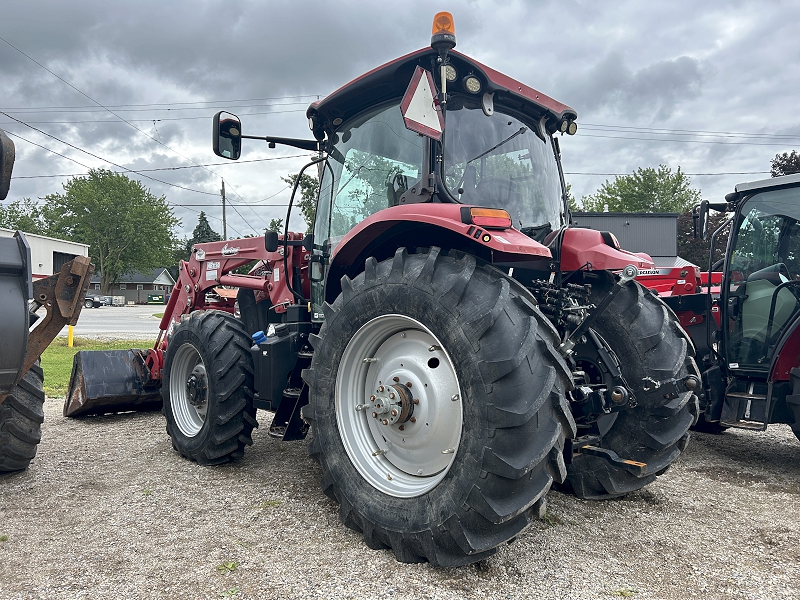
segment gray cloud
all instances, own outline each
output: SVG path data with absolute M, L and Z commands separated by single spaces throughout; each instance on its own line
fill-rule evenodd
M 684 56 L 671 60 L 662 60 L 634 72 L 626 66 L 622 53 L 614 52 L 599 61 L 584 73 L 577 75 L 564 85 L 564 94 L 573 102 L 590 111 L 595 111 L 605 108 L 622 117 L 646 117 L 655 123 L 667 120 L 681 103 L 697 98 L 700 94 L 703 77 L 700 61 Z
M 261 101 L 289 105 L 252 107 L 231 100 L 325 94 L 377 65 L 428 44 L 433 7 L 421 0 L 402 3 L 402 7 L 356 0 L 335 2 L 285 1 L 229 3 L 220 0 L 122 3 L 44 0 L 3 5 L 0 35 L 101 103 L 108 105 L 215 101 L 198 110 L 185 110 L 188 105 L 113 108 L 137 127 L 175 150 L 170 151 L 124 123 L 114 122 L 115 118 L 0 41 L 0 107 L 24 121 L 51 121 L 34 126 L 118 164 L 144 169 L 222 162 L 210 151 L 210 116 L 224 106 L 242 115 L 246 132 L 300 137 L 309 135 L 303 112 L 313 97 Z M 566 171 L 577 173 L 624 173 L 661 163 L 698 173 L 767 170 L 774 154 L 800 147 L 800 121 L 795 111 L 800 64 L 795 28 L 800 7 L 783 3 L 699 3 L 683 0 L 667 3 L 618 2 L 611 5 L 575 0 L 497 3 L 486 0 L 455 0 L 448 5 L 456 20 L 458 49 L 578 109 L 579 135 L 561 138 Z M 257 163 L 227 163 L 210 169 L 195 168 L 149 173 L 155 178 L 217 195 L 221 176 L 250 204 L 282 190 L 279 177 L 302 167 L 303 158 Z M 64 178 L 24 179 L 18 177 L 83 172 L 80 166 L 20 141 L 10 200 L 60 191 Z M 176 207 L 189 233 L 203 209 L 219 231 L 219 199 L 141 179 L 146 186 L 175 204 L 207 204 L 203 207 Z M 239 208 L 242 218 L 229 210 L 230 225 L 244 234 L 261 228 L 284 211 L 278 207 Z M 106 165 L 0 116 L 0 126 L 93 167 Z M 720 197 L 747 176 L 693 177 L 707 198 Z M 594 192 L 608 175 L 567 175 L 577 196 Z M 247 140 L 245 160 L 300 154 Z M 697 131 L 783 133 L 793 138 L 742 138 L 684 133 Z M 53 111 L 42 107 L 69 107 L 93 112 Z M 673 131 L 659 135 L 650 131 L 653 126 Z M 286 202 L 288 191 L 269 202 Z M 244 204 L 232 193 L 232 203 Z

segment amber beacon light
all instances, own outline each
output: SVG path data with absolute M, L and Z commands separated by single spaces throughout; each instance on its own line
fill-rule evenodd
M 434 16 L 432 30 L 431 47 L 438 50 L 448 50 L 454 48 L 456 44 L 454 21 L 451 13 L 447 12 L 439 12 Z

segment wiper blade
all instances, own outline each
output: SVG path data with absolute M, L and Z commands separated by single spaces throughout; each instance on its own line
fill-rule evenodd
M 508 137 L 479 155 L 468 161 L 467 164 L 479 159 L 489 154 L 498 148 L 514 138 L 526 132 L 529 129 L 523 125 L 520 129 Z

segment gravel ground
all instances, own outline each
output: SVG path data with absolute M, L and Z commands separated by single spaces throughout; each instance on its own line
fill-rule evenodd
M 319 490 L 320 469 L 307 455 L 305 442 L 280 443 L 266 435 L 267 413 L 259 412 L 262 428 L 254 433 L 255 443 L 238 463 L 211 469 L 182 460 L 172 449 L 160 413 L 130 414 L 70 420 L 61 417 L 62 400 L 48 399 L 40 451 L 28 471 L 0 478 L 0 598 L 363 598 L 664 598 L 800 598 L 800 443 L 787 427 L 773 426 L 765 433 L 730 431 L 720 436 L 695 434 L 685 455 L 656 483 L 619 501 L 589 502 L 554 492 L 549 495 L 548 519 L 533 525 L 513 543 L 478 565 L 449 570 L 397 563 L 390 552 L 369 550 L 358 535 L 340 524 L 336 505 Z

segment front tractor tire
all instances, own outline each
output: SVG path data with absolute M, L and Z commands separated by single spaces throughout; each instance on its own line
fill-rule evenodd
M 563 455 L 564 438 L 574 436 L 575 426 L 563 395 L 572 382 L 569 369 L 553 348 L 558 336 L 523 287 L 492 267 L 478 265 L 473 256 L 441 256 L 438 248 L 411 256 L 401 247 L 393 258 L 381 262 L 368 258 L 363 273 L 352 279 L 342 278 L 342 292 L 333 304 L 324 306 L 325 322 L 318 336 L 310 337 L 315 350 L 312 365 L 303 375 L 310 388 L 310 403 L 302 413 L 313 429 L 309 452 L 322 464 L 322 490 L 339 503 L 342 523 L 361 533 L 370 549 L 392 549 L 398 561 L 453 566 L 479 561 L 519 533 L 544 510 L 545 495 L 554 481 L 562 481 L 567 473 Z
M 252 445 L 251 431 L 257 426 L 256 411 L 253 405 L 253 366 L 250 351 L 251 340 L 238 319 L 225 312 L 209 310 L 192 312 L 175 330 L 169 341 L 163 369 L 162 396 L 166 427 L 174 448 L 183 456 L 204 465 L 219 464 L 243 457 L 245 445 Z
M 0 473 L 25 470 L 37 452 L 37 447 L 41 439 L 41 427 L 44 420 L 44 408 L 45 395 L 43 391 L 43 372 L 37 360 L 0 406 Z
M 674 315 L 662 301 L 634 281 L 626 285 L 593 325 L 592 329 L 608 344 L 618 360 L 623 375 L 636 399 L 635 406 L 601 417 L 596 426 L 601 438 L 600 446 L 616 453 L 620 458 L 646 463 L 648 468 L 641 474 L 600 457 L 582 453 L 574 456 L 568 471 L 567 487 L 582 499 L 603 499 L 619 497 L 642 488 L 664 472 L 681 454 L 689 440 L 689 428 L 697 421 L 699 413 L 698 399 L 682 382 L 691 374 L 699 381 L 700 376 L 693 359 L 694 348 Z M 610 389 L 613 384 L 599 376 L 604 368 L 595 348 L 588 342 L 575 347 L 578 367 L 589 375 L 592 384 L 606 383 Z M 595 285 L 592 302 L 596 304 L 607 294 L 611 281 L 603 281 Z M 578 435 L 585 434 L 584 428 L 579 428 Z M 677 387 L 669 384 L 678 381 Z

